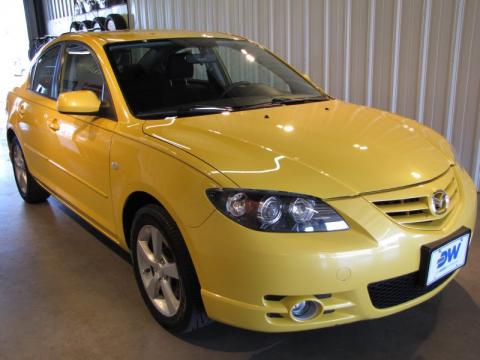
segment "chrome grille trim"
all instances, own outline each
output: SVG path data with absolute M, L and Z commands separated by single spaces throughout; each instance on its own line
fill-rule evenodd
M 364 197 L 377 207 L 381 211 L 397 223 L 405 226 L 420 229 L 435 229 L 442 225 L 445 220 L 457 206 L 460 200 L 458 184 L 455 176 L 455 172 L 454 168 L 450 168 L 445 174 L 429 182 L 402 189 L 376 193 Z M 450 199 L 450 203 L 446 212 L 440 215 L 434 214 L 430 208 L 429 204 L 432 194 L 437 190 L 444 190 L 448 195 Z

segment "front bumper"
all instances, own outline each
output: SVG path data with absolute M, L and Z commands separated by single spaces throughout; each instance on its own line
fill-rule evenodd
M 368 289 L 369 284 L 408 275 L 415 277 L 420 267 L 420 246 L 445 238 L 463 226 L 473 230 L 476 216 L 476 189 L 468 175 L 462 169 L 455 169 L 462 201 L 450 214 L 439 230 L 421 230 L 408 228 L 396 223 L 361 197 L 335 200 L 329 202 L 347 221 L 351 227 L 348 231 L 297 234 L 267 233 L 250 230 L 235 223 L 216 211 L 200 227 L 187 229 L 186 238 L 202 288 L 202 297 L 207 313 L 212 319 L 238 327 L 265 332 L 297 331 L 325 327 L 386 316 L 414 306 L 430 298 L 439 292 L 455 277 L 456 272 L 445 281 L 429 291 L 400 304 L 385 308 L 378 308 L 373 305 Z M 308 321 L 298 322 L 287 316 L 292 301 L 312 299 L 318 302 L 322 310 L 319 315 Z

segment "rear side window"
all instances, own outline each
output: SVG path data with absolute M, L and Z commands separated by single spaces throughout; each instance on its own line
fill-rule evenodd
M 81 44 L 73 43 L 75 44 L 69 44 L 66 48 L 66 55 L 60 83 L 60 93 L 65 92 L 83 90 L 90 90 L 96 93 L 101 100 L 105 100 L 106 95 L 103 77 L 101 70 L 97 62 L 93 56 L 89 48 Z
M 49 50 L 43 55 L 39 58 L 36 64 L 33 78 L 31 86 L 31 90 L 39 94 L 49 97 L 54 97 L 54 90 L 55 82 L 54 78 L 56 65 L 60 47 L 57 46 Z

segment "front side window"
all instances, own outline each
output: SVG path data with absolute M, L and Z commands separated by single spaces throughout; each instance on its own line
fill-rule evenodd
M 60 81 L 60 93 L 65 92 L 83 90 L 90 90 L 96 93 L 101 100 L 104 100 L 104 91 L 105 89 L 103 77 L 100 67 L 93 56 L 89 48 L 79 43 L 73 43 L 67 45 L 65 52 L 65 58 Z
M 58 46 L 50 49 L 43 55 L 39 58 L 35 66 L 34 75 L 31 84 L 31 90 L 39 94 L 49 97 L 54 97 L 54 88 L 55 82 L 54 78 L 56 65 L 60 47 Z
M 102 102 L 99 116 L 115 120 L 115 113 L 112 104 L 109 91 L 104 79 L 103 74 L 99 65 L 91 50 L 86 46 L 80 43 L 69 43 L 65 48 L 65 55 L 60 77 L 59 93 L 66 92 L 84 90 L 89 90 L 94 92 Z
M 200 114 L 210 110 L 221 109 L 242 110 L 257 107 L 277 105 L 285 101 L 298 102 L 303 99 L 307 101 L 322 101 L 329 97 L 306 81 L 303 77 L 265 50 L 247 41 L 239 40 L 204 38 L 173 39 L 111 44 L 106 46 L 107 53 L 125 98 L 132 112 L 139 118 L 157 118 L 170 115 L 195 115 L 191 110 L 201 110 Z

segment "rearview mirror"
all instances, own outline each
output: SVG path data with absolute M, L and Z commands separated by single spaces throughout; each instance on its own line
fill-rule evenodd
M 70 114 L 89 115 L 93 115 L 98 113 L 101 105 L 101 101 L 98 97 L 93 91 L 89 90 L 82 90 L 78 91 L 74 91 L 61 93 L 58 97 L 57 102 L 57 111 L 61 113 Z

